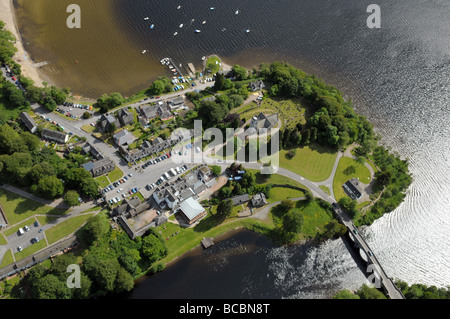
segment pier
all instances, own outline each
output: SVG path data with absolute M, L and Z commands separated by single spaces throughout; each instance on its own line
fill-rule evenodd
M 203 238 L 203 240 L 201 242 L 204 248 L 206 249 L 214 245 L 213 239 L 209 237 L 207 238 Z

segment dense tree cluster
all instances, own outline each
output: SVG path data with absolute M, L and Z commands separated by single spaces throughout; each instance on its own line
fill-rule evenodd
M 96 106 L 100 107 L 100 112 L 105 113 L 112 109 L 117 107 L 124 103 L 126 101 L 125 100 L 121 94 L 117 92 L 116 92 L 109 94 L 111 95 L 104 94 L 99 98 L 97 99 Z
M 159 95 L 164 93 L 168 93 L 172 92 L 173 85 L 172 84 L 169 78 L 168 78 L 164 76 L 161 76 L 156 78 L 156 79 L 149 88 L 146 92 L 146 94 L 151 95 Z
M 65 190 L 75 190 L 86 196 L 93 198 L 98 197 L 98 182 L 83 168 L 79 167 L 78 163 L 65 159 L 61 159 L 54 150 L 48 147 L 42 147 L 38 137 L 28 132 L 13 129 L 9 124 L 0 125 L 0 175 L 2 179 L 22 187 L 30 187 L 31 192 L 37 195 L 48 199 L 52 199 L 61 196 Z
M 355 293 L 348 290 L 344 290 L 340 291 L 333 296 L 333 299 L 387 299 L 387 298 L 382 292 L 375 288 L 372 288 L 364 284 L 361 288 L 356 291 Z
M 63 255 L 54 259 L 52 266 L 48 269 L 41 265 L 37 265 L 31 269 L 26 277 L 26 281 L 30 287 L 33 298 L 50 299 L 89 298 L 103 296 L 112 293 L 118 293 L 131 290 L 134 286 L 133 276 L 137 275 L 154 263 L 167 255 L 167 247 L 160 235 L 150 230 L 143 238 L 139 237 L 135 240 L 131 240 L 125 232 L 112 230 L 105 215 L 98 214 L 90 218 L 78 234 L 81 240 L 87 249 L 81 260 L 72 254 Z M 68 276 L 67 267 L 72 264 L 79 264 L 81 272 L 81 279 L 80 288 L 68 288 L 66 284 Z
M 396 283 L 397 287 L 401 290 L 406 299 L 450 299 L 450 287 L 444 288 L 438 288 L 435 286 L 428 286 L 421 284 L 413 284 L 410 286 L 405 282 L 398 280 Z

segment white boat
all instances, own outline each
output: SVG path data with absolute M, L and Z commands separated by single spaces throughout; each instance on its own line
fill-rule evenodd
M 154 24 L 153 23 L 150 27 L 150 29 L 153 29 L 154 28 Z
M 143 49 L 142 54 L 144 54 L 148 51 L 146 50 L 144 50 Z
M 206 56 L 203 56 L 202 58 L 203 62 L 206 58 Z
M 203 21 L 202 24 L 205 24 L 206 22 L 207 21 Z
M 183 24 L 181 24 L 180 23 L 179 28 L 182 28 L 183 26 Z
M 251 31 L 248 29 L 246 29 L 245 32 L 248 33 Z
M 175 32 L 174 35 L 175 36 L 179 33 L 177 32 Z
M 235 13 L 236 15 L 239 14 L 239 10 L 236 10 Z
M 149 17 L 145 17 L 144 20 L 149 20 Z
M 202 31 L 197 29 L 196 28 L 195 33 L 200 33 Z
M 216 8 L 214 7 L 210 7 L 210 10 L 214 10 Z
M 178 6 L 177 9 L 180 9 L 181 7 L 182 6 Z

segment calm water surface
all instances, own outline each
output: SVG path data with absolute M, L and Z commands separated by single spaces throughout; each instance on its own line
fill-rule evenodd
M 205 0 L 187 1 L 99 0 L 95 1 L 79 0 L 82 10 L 82 30 L 65 29 L 65 8 L 70 1 L 17 0 L 21 31 L 29 44 L 28 48 L 35 61 L 50 61 L 43 71 L 58 84 L 71 87 L 74 92 L 94 97 L 104 92 L 120 91 L 127 96 L 149 85 L 152 79 L 167 71 L 158 64 L 161 57 L 170 56 L 178 63 L 200 65 L 202 56 L 212 53 L 220 54 L 228 64 L 238 63 L 250 67 L 266 61 L 285 60 L 311 73 L 315 73 L 337 87 L 352 99 L 358 112 L 367 116 L 382 136 L 382 143 L 409 160 L 414 180 L 402 205 L 364 230 L 369 243 L 388 274 L 411 283 L 417 282 L 442 286 L 450 285 L 450 246 L 448 238 L 450 231 L 450 26 L 448 22 L 450 2 L 444 0 L 426 1 L 377 1 L 382 10 L 382 29 L 373 31 L 366 27 L 366 8 L 372 1 L 291 0 L 227 1 Z M 230 247 L 229 264 L 224 263 L 221 271 L 227 275 L 229 286 L 223 287 L 223 297 L 237 293 L 241 296 L 262 296 L 263 291 L 276 297 L 293 298 L 324 298 L 337 289 L 358 287 L 366 280 L 342 241 L 333 241 L 319 247 L 276 248 L 264 246 L 257 248 L 236 238 L 235 245 L 232 238 L 224 247 Z M 254 274 L 246 273 L 234 282 L 232 273 L 242 265 L 250 265 L 247 249 L 260 261 Z M 177 279 L 165 284 L 174 288 L 183 277 L 186 283 L 183 287 L 188 292 L 193 283 L 180 269 Z M 189 273 L 199 285 L 207 286 L 210 279 L 195 272 L 195 266 Z M 214 268 L 214 258 L 221 258 L 221 252 L 211 251 L 202 258 Z M 156 297 L 151 288 L 144 293 L 138 286 L 139 297 Z M 164 273 L 147 280 L 155 283 Z M 245 282 L 248 292 L 238 290 Z M 194 29 L 202 29 L 201 34 L 195 34 Z M 143 49 L 150 50 L 147 54 L 140 54 Z

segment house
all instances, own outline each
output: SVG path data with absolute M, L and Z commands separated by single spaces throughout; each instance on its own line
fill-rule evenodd
M 165 103 L 163 103 L 159 105 L 157 109 L 157 114 L 161 119 L 163 121 L 169 120 L 173 118 L 174 117 L 171 112 L 168 105 Z
M 199 179 L 200 179 L 206 182 L 208 181 L 212 173 L 211 169 L 206 165 L 202 166 L 201 166 L 198 171 L 198 175 Z
M 125 109 L 123 108 L 117 112 L 117 117 L 122 127 L 125 126 L 129 125 L 134 123 L 134 115 Z
M 245 195 L 240 195 L 232 197 L 231 200 L 233 201 L 233 205 L 235 206 L 243 204 L 248 202 L 250 199 L 248 194 L 243 194 Z
M 269 130 L 275 127 L 278 123 L 278 114 L 272 114 L 267 116 L 262 113 L 259 114 L 259 115 L 252 118 L 249 128 L 251 128 L 259 131 L 259 130 L 264 128 L 265 129 Z
M 127 144 L 129 145 L 130 144 L 136 139 L 133 134 L 129 132 L 126 130 L 122 130 L 114 135 L 113 138 L 116 145 L 121 146 Z
M 41 137 L 48 140 L 54 141 L 61 144 L 66 144 L 69 139 L 69 135 L 63 132 L 61 132 L 44 128 L 41 133 Z
M 146 104 L 140 106 L 139 110 L 142 116 L 149 120 L 150 119 L 152 119 L 158 116 L 157 109 L 158 111 L 158 106 L 154 105 Z
M 187 218 L 189 225 L 190 225 L 196 222 L 207 214 L 204 208 L 192 197 L 191 197 L 179 204 L 179 211 L 183 213 L 183 215 Z
M 259 80 L 249 83 L 248 87 L 251 91 L 255 92 L 256 91 L 262 90 L 265 86 L 262 80 Z
M 131 210 L 137 207 L 138 207 L 141 202 L 139 198 L 136 196 L 129 199 L 127 199 L 123 200 L 121 204 L 113 209 L 111 213 L 111 216 L 119 216 L 124 215 Z
M 264 193 L 261 193 L 254 195 L 251 201 L 252 206 L 255 207 L 259 207 L 263 206 L 267 204 L 267 201 Z
M 103 114 L 98 121 L 98 126 L 100 131 L 106 131 L 109 129 L 110 125 L 114 124 L 116 128 L 116 129 L 120 127 L 120 123 L 118 119 L 117 119 L 111 114 Z
M 360 189 L 359 188 L 359 180 L 355 178 L 352 178 L 352 179 L 346 182 L 343 186 L 345 192 L 353 199 L 359 199 L 362 197 L 362 193 Z
M 167 103 L 169 107 L 171 110 L 175 110 L 180 108 L 184 106 L 184 98 L 182 96 L 178 96 L 174 98 L 173 99 L 168 101 Z
M 95 148 L 95 147 L 88 143 L 86 143 L 82 148 L 84 154 L 90 154 L 97 160 L 103 159 L 104 158 L 100 151 Z
M 23 112 L 20 114 L 20 118 L 21 120 L 31 133 L 33 133 L 33 134 L 37 132 L 37 126 L 33 118 L 27 112 Z
M 93 177 L 96 177 L 110 172 L 114 170 L 116 166 L 115 165 L 115 164 L 111 159 L 107 158 L 103 158 L 103 159 L 96 161 L 91 161 L 81 166 L 89 172 L 90 172 Z
M 166 186 L 166 187 L 161 188 L 157 188 L 152 195 L 155 200 L 160 207 L 163 208 L 167 206 L 171 209 L 175 208 L 174 207 L 178 202 L 178 200 L 176 196 L 175 196 L 170 188 Z

